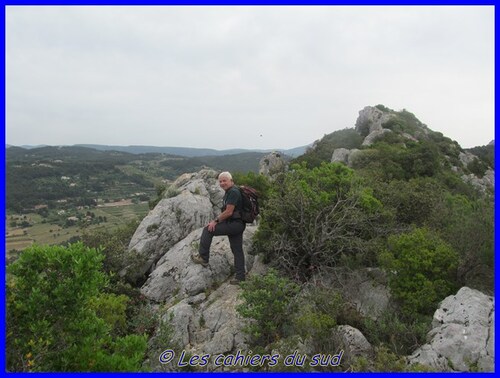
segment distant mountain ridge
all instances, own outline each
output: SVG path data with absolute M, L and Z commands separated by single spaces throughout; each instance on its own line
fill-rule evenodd
M 84 147 L 102 151 L 116 151 L 134 154 L 158 153 L 188 157 L 222 156 L 227 155 L 232 155 L 251 152 L 268 153 L 274 151 L 279 151 L 291 157 L 296 157 L 304 153 L 309 146 L 307 145 L 285 150 L 275 149 L 234 149 L 220 150 L 205 148 L 176 147 L 146 146 L 142 145 L 122 146 L 109 145 L 89 144 L 76 144 L 71 147 Z M 18 146 L 8 145 L 5 147 L 9 148 L 16 147 L 26 149 L 32 149 L 44 147 L 50 147 L 46 145 L 42 145 L 32 146 L 28 145 Z M 67 148 L 72 146 L 63 146 Z

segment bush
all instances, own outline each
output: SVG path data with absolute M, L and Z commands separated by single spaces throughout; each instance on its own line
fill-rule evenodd
M 314 353 L 322 353 L 327 354 L 336 348 L 333 344 L 331 335 L 333 330 L 337 324 L 337 319 L 343 305 L 343 300 L 340 294 L 329 289 L 325 288 L 309 285 L 304 289 L 298 304 L 298 310 L 293 319 L 293 324 L 294 332 L 301 336 L 303 340 L 310 339 L 314 344 Z
M 123 330 L 125 315 L 124 298 L 110 294 L 103 294 L 109 278 L 102 271 L 102 264 L 104 257 L 97 249 L 84 247 L 80 242 L 67 247 L 55 246 L 33 246 L 27 249 L 20 255 L 19 259 L 8 267 L 7 304 L 7 366 L 10 371 L 139 371 L 146 348 L 146 337 L 135 335 L 115 337 L 115 333 Z
M 354 128 L 347 128 L 342 130 L 338 130 L 330 134 L 326 135 L 320 140 L 316 142 L 314 147 L 309 149 L 302 155 L 293 160 L 292 163 L 297 164 L 306 163 L 310 168 L 318 167 L 323 163 L 331 161 L 333 151 L 338 148 L 356 149 L 361 147 L 364 137 L 357 133 Z
M 353 171 L 341 164 L 324 163 L 319 167 L 309 170 L 304 166 L 292 166 L 293 170 L 284 175 L 281 179 L 275 182 L 266 207 L 262 212 L 262 219 L 256 237 L 256 249 L 264 253 L 267 260 L 295 279 L 306 279 L 323 265 L 334 266 L 342 254 L 352 254 L 363 253 L 368 242 L 380 234 L 374 230 L 374 221 L 381 217 L 381 204 L 372 194 L 370 189 L 362 186 L 356 178 Z
M 280 277 L 275 270 L 270 269 L 266 275 L 262 276 L 253 276 L 248 280 L 242 283 L 242 290 L 241 297 L 245 302 L 237 307 L 237 312 L 245 318 L 251 319 L 251 321 L 245 329 L 252 339 L 253 345 L 258 345 L 265 346 L 283 337 L 290 322 L 291 316 L 296 310 L 294 298 L 299 292 L 299 286 L 286 278 Z
M 417 348 L 425 343 L 427 334 L 430 330 L 431 316 L 411 316 L 415 319 L 408 319 L 400 315 L 396 312 L 384 312 L 376 321 L 369 318 L 364 319 L 360 329 L 370 343 L 377 346 L 382 345 L 390 349 L 391 352 L 400 355 L 409 355 L 414 352 Z
M 461 258 L 458 269 L 458 279 L 461 285 L 472 287 L 486 292 L 493 293 L 494 275 L 494 204 L 492 198 L 471 199 L 460 195 L 452 195 L 448 193 L 434 209 L 432 216 L 429 220 L 429 224 L 439 231 L 441 238 L 451 245 Z
M 403 313 L 411 318 L 419 314 L 429 314 L 434 311 L 438 302 L 457 290 L 457 276 L 458 256 L 454 250 L 434 233 L 422 227 L 406 234 L 391 236 L 388 241 L 388 248 L 380 254 L 380 264 L 387 271 L 389 278 L 389 285 L 394 298 L 401 302 Z
M 90 232 L 85 230 L 82 236 L 82 241 L 85 246 L 92 248 L 98 248 L 104 253 L 103 268 L 106 272 L 111 274 L 117 279 L 119 278 L 116 274 L 126 267 L 132 267 L 127 271 L 134 271 L 134 266 L 140 266 L 144 263 L 145 257 L 139 255 L 134 251 L 128 251 L 128 245 L 138 225 L 138 221 L 133 221 L 114 230 L 97 230 Z

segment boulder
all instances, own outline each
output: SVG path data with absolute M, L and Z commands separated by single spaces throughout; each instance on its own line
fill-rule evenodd
M 418 363 L 429 367 L 433 370 L 446 372 L 451 371 L 468 372 L 473 371 L 494 372 L 494 307 L 493 298 L 473 289 L 463 287 L 454 295 L 450 296 L 443 300 L 434 315 L 432 325 L 433 329 L 429 332 L 428 337 L 429 342 L 418 349 L 408 358 L 408 363 Z
M 273 179 L 278 173 L 283 172 L 287 169 L 287 164 L 283 158 L 281 153 L 274 151 L 262 157 L 259 163 L 259 173 Z
M 349 149 L 343 148 L 338 148 L 334 150 L 331 160 L 332 163 L 337 162 L 343 163 L 347 165 L 349 156 L 351 151 Z
M 352 167 L 357 156 L 362 155 L 362 151 L 358 149 L 351 149 L 339 148 L 334 150 L 331 160 L 332 164 L 334 162 L 340 162 L 346 164 L 347 166 Z
M 352 363 L 357 357 L 364 357 L 368 359 L 373 358 L 374 351 L 372 346 L 358 329 L 348 325 L 339 325 L 333 332 L 333 341 L 338 350 L 343 350 L 342 362 Z
M 211 247 L 210 261 L 208 267 L 196 264 L 191 259 L 191 255 L 198 253 L 199 241 L 203 228 L 199 228 L 191 233 L 164 253 L 162 258 L 152 267 L 152 271 L 147 280 L 141 288 L 141 293 L 149 299 L 156 302 L 167 302 L 175 296 L 176 300 L 195 296 L 207 291 L 211 288 L 219 285 L 233 275 L 234 258 L 232 254 L 227 236 L 220 236 L 214 237 Z M 245 254 L 246 270 L 250 271 L 253 265 L 254 257 L 251 253 L 252 238 L 256 230 L 256 226 L 247 226 L 243 236 L 243 249 Z
M 138 280 L 152 270 L 153 265 L 173 246 L 194 230 L 204 226 L 219 213 L 224 193 L 218 183 L 218 173 L 212 170 L 203 170 L 197 173 L 185 174 L 179 177 L 172 185 L 167 192 L 168 196 L 174 194 L 175 196 L 162 199 L 156 206 L 142 221 L 135 232 L 128 246 L 129 251 L 134 251 L 144 262 L 140 267 L 134 267 L 133 271 L 128 267 L 121 272 L 121 276 L 126 276 L 133 280 Z

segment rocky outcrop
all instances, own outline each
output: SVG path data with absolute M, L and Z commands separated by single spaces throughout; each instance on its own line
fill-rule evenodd
M 274 151 L 262 157 L 259 163 L 259 173 L 273 179 L 278 173 L 283 172 L 287 169 L 287 164 L 283 158 L 281 153 Z
M 208 354 L 213 355 L 227 353 L 237 350 L 247 350 L 246 338 L 241 328 L 246 324 L 239 316 L 236 309 L 241 302 L 238 296 L 239 287 L 226 283 L 219 287 L 199 303 L 190 299 L 185 299 L 171 307 L 164 316 L 164 320 L 171 324 L 173 331 L 173 340 L 179 344 L 185 346 L 185 350 L 194 354 Z
M 477 160 L 480 160 L 477 156 L 467 151 L 465 152 L 459 152 L 459 160 L 463 167 L 452 167 L 453 171 L 461 175 L 461 179 L 465 182 L 473 186 L 475 189 L 484 194 L 484 193 L 493 192 L 495 183 L 494 177 L 495 178 L 494 170 L 490 168 L 486 171 L 482 177 L 479 177 L 472 173 L 468 174 L 464 174 L 464 170 L 466 173 L 468 170 L 468 166 L 473 163 Z
M 350 167 L 354 167 L 353 166 L 355 159 L 363 153 L 361 150 L 357 149 L 351 149 L 339 148 L 334 150 L 331 160 L 332 164 L 334 162 L 340 162 L 345 164 Z
M 389 129 L 385 129 L 381 126 L 388 121 L 394 116 L 389 113 L 384 112 L 377 108 L 371 106 L 367 106 L 360 111 L 358 118 L 355 125 L 355 131 L 361 135 L 365 137 L 365 139 L 362 145 L 364 146 L 368 146 L 374 143 L 374 141 L 382 136 L 387 133 L 393 132 Z
M 211 355 L 235 353 L 239 350 L 247 353 L 248 349 L 244 328 L 248 321 L 238 314 L 237 307 L 241 300 L 238 295 L 241 291 L 240 286 L 229 285 L 228 280 L 233 275 L 233 258 L 227 236 L 215 237 L 212 244 L 210 262 L 208 268 L 191 262 L 191 255 L 197 253 L 202 229 L 210 218 L 219 213 L 223 192 L 218 185 L 216 171 L 203 170 L 197 173 L 183 175 L 169 188 L 176 196 L 163 199 L 157 206 L 142 222 L 130 244 L 130 248 L 149 259 L 141 272 L 148 277 L 141 289 L 142 294 L 150 300 L 169 328 L 171 340 L 182 350 L 194 355 Z M 423 346 L 408 358 L 409 363 L 419 363 L 438 371 L 492 371 L 494 351 L 493 299 L 475 290 L 463 288 L 456 295 L 445 299 L 434 316 L 433 329 L 429 334 L 429 343 Z M 390 297 L 384 272 L 378 269 L 370 268 L 353 271 L 343 268 L 324 268 L 313 277 L 313 281 L 325 287 L 340 291 L 344 300 L 362 316 L 377 320 L 389 309 Z M 343 324 L 331 335 L 334 344 L 344 351 L 345 361 L 361 356 L 370 359 L 374 350 L 358 329 Z M 244 235 L 244 249 L 248 275 L 265 274 L 267 268 L 252 250 L 252 238 L 258 226 L 247 226 Z M 207 365 L 206 371 L 216 371 L 221 368 Z M 301 345 L 308 351 L 311 343 L 305 340 Z M 162 371 L 166 366 L 152 366 L 154 371 Z M 348 153 L 347 163 L 354 150 Z
M 494 190 L 495 180 L 495 175 L 493 170 L 488 169 L 482 178 L 480 178 L 473 174 L 464 175 L 460 176 L 463 181 L 470 184 L 480 192 L 485 193 Z
M 459 159 L 463 166 L 467 167 L 468 165 L 478 159 L 475 155 L 469 152 L 460 152 L 459 155 Z
M 429 342 L 413 353 L 407 360 L 411 363 L 418 363 L 428 366 L 434 371 L 457 371 L 461 372 L 478 371 L 493 371 L 494 367 L 494 307 L 493 298 L 473 289 L 462 287 L 456 295 L 450 296 L 443 300 L 434 315 L 432 326 L 433 328 L 428 335 Z
M 384 136 L 385 134 L 392 133 L 392 131 L 388 129 L 382 129 L 380 130 L 376 130 L 372 132 L 368 135 L 365 138 L 362 144 L 362 146 L 369 146 L 373 144 L 377 140 Z
M 139 268 L 134 266 L 134 270 L 125 269 L 120 273 L 135 281 L 146 275 L 161 257 L 173 246 L 194 230 L 204 226 L 219 213 L 224 192 L 219 186 L 216 172 L 212 170 L 203 170 L 197 173 L 185 174 L 179 177 L 166 192 L 171 197 L 162 199 L 156 206 L 142 221 L 130 241 L 128 249 L 134 252 L 145 261 Z
M 198 252 L 199 241 L 202 230 L 201 228 L 194 231 L 175 245 L 171 247 L 153 267 L 151 273 L 141 289 L 143 295 L 156 302 L 167 302 L 175 296 L 177 300 L 192 297 L 205 292 L 210 288 L 218 286 L 232 276 L 233 264 L 233 257 L 227 236 L 215 237 L 212 242 L 209 266 L 206 267 L 193 263 L 190 257 Z M 244 233 L 244 251 L 247 271 L 251 270 L 254 258 L 251 254 L 251 239 L 256 230 L 256 226 L 248 226 Z

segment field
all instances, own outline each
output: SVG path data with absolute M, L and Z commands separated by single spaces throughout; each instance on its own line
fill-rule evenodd
M 29 227 L 11 227 L 7 218 L 6 248 L 8 260 L 12 254 L 22 250 L 34 243 L 41 244 L 58 244 L 63 243 L 76 236 L 80 236 L 83 230 L 80 226 L 61 227 L 57 225 L 46 223 L 42 223 L 43 219 L 40 215 L 33 213 L 17 217 L 25 220 L 33 225 Z M 113 229 L 130 221 L 135 220 L 141 220 L 149 211 L 148 203 L 146 202 L 135 204 L 128 200 L 100 205 L 92 210 L 96 217 L 106 217 L 107 222 L 88 226 L 87 229 L 91 230 L 100 228 Z

